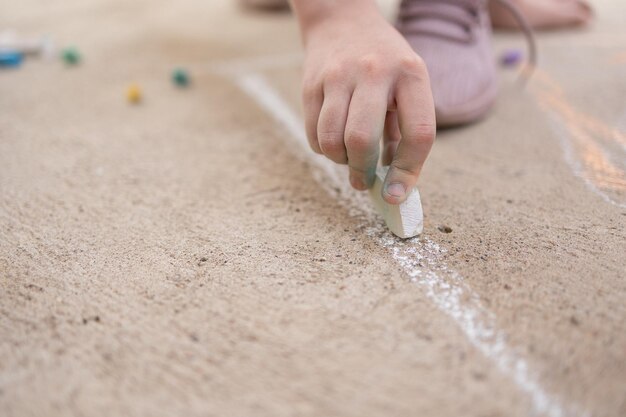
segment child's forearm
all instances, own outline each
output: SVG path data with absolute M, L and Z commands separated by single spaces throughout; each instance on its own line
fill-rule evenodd
M 378 8 L 374 0 L 290 0 L 293 9 L 297 17 L 302 35 L 303 41 L 306 45 L 309 32 L 319 25 L 329 20 L 336 18 L 347 18 L 366 15 L 372 13 L 379 13 Z

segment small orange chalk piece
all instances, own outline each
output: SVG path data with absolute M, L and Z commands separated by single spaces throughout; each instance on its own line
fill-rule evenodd
M 127 100 L 131 103 L 136 104 L 142 101 L 142 92 L 139 86 L 135 84 L 132 84 L 127 88 L 126 95 Z

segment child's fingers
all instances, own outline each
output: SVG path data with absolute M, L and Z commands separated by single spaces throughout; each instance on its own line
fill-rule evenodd
M 382 196 L 389 204 L 399 204 L 405 200 L 408 192 L 414 187 L 423 165 L 433 144 L 436 129 L 434 107 L 428 76 L 425 68 L 417 67 L 413 75 L 401 78 L 396 88 L 396 96 L 398 119 L 400 130 L 402 137 L 394 156 L 383 187 Z
M 319 146 L 317 134 L 317 129 L 318 121 L 323 101 L 323 92 L 321 86 L 314 85 L 308 86 L 303 87 L 303 108 L 305 119 L 305 128 L 310 147 L 317 153 L 322 154 L 322 152 Z
M 350 170 L 350 181 L 353 187 L 359 190 L 365 190 L 373 184 L 379 153 L 379 145 L 383 132 L 388 103 L 389 90 L 385 85 L 375 86 L 362 84 L 357 86 L 353 94 L 349 109 L 345 132 L 345 142 Z
M 317 136 L 320 149 L 328 158 L 337 163 L 346 164 L 348 160 L 346 150 L 344 143 L 344 134 L 350 101 L 350 94 L 347 90 L 339 89 L 335 89 L 325 93 L 324 102 L 322 106 L 317 126 Z
M 388 111 L 386 116 L 383 140 L 383 148 L 382 165 L 390 165 L 396 152 L 399 143 L 401 139 L 401 135 L 398 122 L 397 111 Z

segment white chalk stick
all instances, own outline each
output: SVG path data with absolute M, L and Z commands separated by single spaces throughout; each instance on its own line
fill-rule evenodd
M 6 35 L 0 34 L 0 51 L 5 52 L 5 51 L 18 52 L 27 55 L 39 55 L 45 58 L 49 58 L 53 56 L 55 52 L 54 46 L 50 38 L 46 37 L 27 39 L 20 39 Z
M 401 238 L 409 238 L 419 235 L 423 230 L 423 214 L 419 192 L 417 188 L 412 189 L 404 203 L 397 205 L 392 205 L 384 201 L 381 193 L 384 180 L 388 170 L 387 166 L 377 168 L 375 181 L 373 186 L 369 191 L 371 199 L 376 209 L 382 216 L 391 232 Z

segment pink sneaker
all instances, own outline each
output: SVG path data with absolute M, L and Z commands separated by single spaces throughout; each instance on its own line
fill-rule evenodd
M 529 25 L 533 28 L 538 29 L 554 29 L 586 25 L 590 22 L 594 14 L 592 7 L 586 0 L 509 0 L 509 3 L 514 5 L 524 16 Z M 515 29 L 519 28 L 519 23 L 501 2 L 490 2 L 490 17 L 494 28 Z
M 491 26 L 488 7 L 488 0 L 402 0 L 398 18 L 397 27 L 413 48 L 425 62 L 429 71 L 436 111 L 437 125 L 441 127 L 464 124 L 476 121 L 485 116 L 495 102 L 498 90 L 495 61 L 491 47 Z M 534 45 L 531 40 L 531 54 L 534 61 Z M 522 18 L 515 10 L 511 10 L 517 19 Z M 528 27 L 522 20 L 521 24 L 528 34 Z
M 266 10 L 278 10 L 287 9 L 289 6 L 288 0 L 239 0 L 239 2 L 243 7 L 251 9 Z

